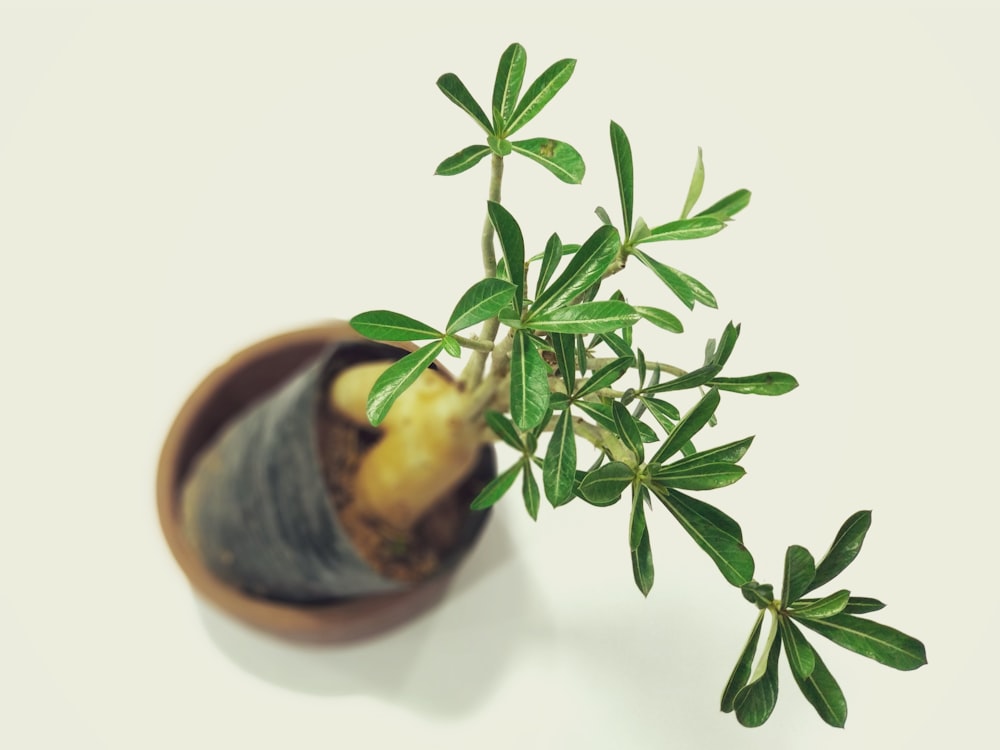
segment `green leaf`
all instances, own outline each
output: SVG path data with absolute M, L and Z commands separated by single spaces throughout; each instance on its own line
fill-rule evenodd
M 635 456 L 639 464 L 644 460 L 644 446 L 637 422 L 632 416 L 624 405 L 615 400 L 612 404 L 612 414 L 616 428 L 615 432 L 621 438 L 625 445 Z
M 847 716 L 847 707 L 846 700 L 841 689 L 817 653 L 813 651 L 814 666 L 808 678 L 802 679 L 793 669 L 793 676 L 802 693 L 824 721 L 831 726 L 841 728 L 845 725 Z
M 796 388 L 798 384 L 795 378 L 787 373 L 777 372 L 767 372 L 754 375 L 741 377 L 719 377 L 711 379 L 710 384 L 726 391 L 748 394 L 775 396 L 784 394 Z
M 778 616 L 779 628 L 785 651 L 791 670 L 798 680 L 806 680 L 811 675 L 815 665 L 815 653 L 801 632 L 789 618 L 782 616 Z
M 771 715 L 776 704 L 778 693 L 778 662 L 780 654 L 781 640 L 775 637 L 771 642 L 767 652 L 765 671 L 760 677 L 751 682 L 737 693 L 734 703 L 735 714 L 741 725 L 748 727 L 757 727 L 763 725 Z
M 677 333 L 683 332 L 683 325 L 679 319 L 673 314 L 658 308 L 646 306 L 635 306 L 635 310 L 642 318 L 667 331 Z
M 547 242 L 542 257 L 536 289 L 536 298 L 539 296 L 548 284 L 558 265 L 563 253 L 563 246 L 558 234 L 553 233 Z
M 594 372 L 588 380 L 574 394 L 575 398 L 580 398 L 595 393 L 619 380 L 633 363 L 633 358 L 631 356 L 617 358 Z
M 702 150 L 699 146 L 696 162 L 689 187 L 689 189 L 681 215 L 681 219 L 686 219 L 701 195 L 704 182 L 704 168 L 702 156 Z
M 744 209 L 749 204 L 751 196 L 750 190 L 740 189 L 720 200 L 697 214 L 696 217 L 708 217 L 717 218 L 724 221 L 728 221 L 740 211 Z
M 645 516 L 645 506 L 639 492 L 634 492 L 630 517 L 629 536 L 629 545 L 632 550 L 636 550 L 641 542 L 641 537 L 647 532 L 647 526 Z
M 523 461 L 524 470 L 522 484 L 522 492 L 526 510 L 533 520 L 537 520 L 538 513 L 540 505 L 540 494 L 538 485 L 532 471 L 530 461 Z
M 374 310 L 358 314 L 350 320 L 351 327 L 365 337 L 379 341 L 411 341 L 425 339 L 442 338 L 442 333 L 426 324 L 404 315 L 386 310 Z
M 548 103 L 569 79 L 573 72 L 576 61 L 571 59 L 564 59 L 555 63 L 547 69 L 531 84 L 521 100 L 516 106 L 506 125 L 506 135 L 512 134 L 521 128 L 537 115 L 540 110 Z
M 730 485 L 742 478 L 745 474 L 745 470 L 739 466 L 728 462 L 706 463 L 700 463 L 684 467 L 679 461 L 678 464 L 662 467 L 654 471 L 653 475 L 655 479 L 666 487 L 687 490 L 710 490 Z
M 816 575 L 808 591 L 812 590 L 821 586 L 834 578 L 850 565 L 860 552 L 864 539 L 871 525 L 871 511 L 858 511 L 850 516 L 840 528 L 829 550 L 817 567 Z
M 476 121 L 488 135 L 492 133 L 492 126 L 486 115 L 462 82 L 455 74 L 448 73 L 441 76 L 437 81 L 437 85 L 444 95 Z
M 654 485 L 650 488 L 703 551 L 707 553 L 730 584 L 740 587 L 752 579 L 755 568 L 753 558 L 742 542 L 742 534 L 736 521 L 729 517 L 713 506 L 690 497 L 676 490 L 670 490 Z
M 717 303 L 714 296 L 703 284 L 692 277 L 657 261 L 637 249 L 634 249 L 630 252 L 655 273 L 681 301 L 687 308 L 692 309 L 695 302 L 699 302 L 711 308 L 717 308 Z
M 720 398 L 717 390 L 713 388 L 707 392 L 695 406 L 683 417 L 654 456 L 650 463 L 662 463 L 668 459 L 674 454 L 699 431 L 705 426 L 714 413 L 720 402 Z
M 613 227 L 602 226 L 594 232 L 573 256 L 565 269 L 536 300 L 533 306 L 533 314 L 538 314 L 548 309 L 555 309 L 572 302 L 577 296 L 600 280 L 604 273 L 616 256 L 620 247 L 618 233 Z
M 443 337 L 442 341 L 445 351 L 451 356 L 456 358 L 461 356 L 461 346 L 457 340 L 451 335 L 447 335 Z
M 524 245 L 523 236 L 520 228 L 513 216 L 501 204 L 488 200 L 488 215 L 495 229 L 500 242 L 509 278 L 515 289 L 513 300 L 515 312 L 520 313 L 522 309 L 525 285 L 524 270 Z
M 635 476 L 635 470 L 621 462 L 613 461 L 587 473 L 580 482 L 578 489 L 584 500 L 593 505 L 602 506 L 612 505 L 619 500 L 623 492 L 632 482 Z
M 514 424 L 504 415 L 495 411 L 487 411 L 484 416 L 487 423 L 494 433 L 498 435 L 506 444 L 522 452 L 525 447 L 523 440 Z
M 572 393 L 576 383 L 575 341 L 574 336 L 567 334 L 552 334 L 551 338 L 557 366 L 560 375 L 566 387 L 568 393 Z
M 529 313 L 526 325 L 537 330 L 555 333 L 600 333 L 613 331 L 636 322 L 639 316 L 629 304 L 621 301 L 607 300 L 608 301 L 585 302 L 571 306 L 552 309 L 538 313 Z
M 510 410 L 515 424 L 522 430 L 527 430 L 539 425 L 547 411 L 549 400 L 549 391 L 547 379 L 549 370 L 541 356 L 523 331 L 516 331 L 514 335 L 510 364 L 511 370 L 511 397 Z
M 374 427 L 380 424 L 399 395 L 416 380 L 425 369 L 431 364 L 444 348 L 444 342 L 439 340 L 408 354 L 388 367 L 376 380 L 368 396 L 366 412 L 369 420 Z
M 812 619 L 824 619 L 840 613 L 845 610 L 850 600 L 850 592 L 846 590 L 841 590 L 820 599 L 805 600 L 801 599 L 788 605 L 787 611 L 797 617 Z
M 807 549 L 798 545 L 793 545 L 787 548 L 784 564 L 783 584 L 781 602 L 782 610 L 787 607 L 809 591 L 816 572 L 813 556 Z
M 725 223 L 712 217 L 695 218 L 675 220 L 656 227 L 650 228 L 649 233 L 640 241 L 644 244 L 653 242 L 687 240 L 697 239 L 713 235 L 725 228 Z
M 594 346 L 600 342 L 607 344 L 617 357 L 627 357 L 634 360 L 633 352 L 629 343 L 622 337 L 613 332 L 605 332 L 598 335 L 596 341 L 591 345 Z
M 504 138 L 499 138 L 492 134 L 487 137 L 487 142 L 490 149 L 496 156 L 504 157 L 513 152 L 513 144 Z
M 673 431 L 676 421 L 680 419 L 680 414 L 676 407 L 668 402 L 645 395 L 640 395 L 639 400 L 650 412 L 661 426 L 666 430 Z
M 644 389 L 645 394 L 654 394 L 664 392 L 690 389 L 700 387 L 712 381 L 720 370 L 718 365 L 709 365 L 694 370 L 686 374 Z
M 724 689 L 721 701 L 721 710 L 726 713 L 733 712 L 734 702 L 737 694 L 748 682 L 751 675 L 753 658 L 756 652 L 765 612 L 761 610 L 758 615 L 753 628 Z
M 619 190 L 620 203 L 622 207 L 624 225 L 623 226 L 624 233 L 627 237 L 631 235 L 632 228 L 634 179 L 632 154 L 629 141 L 623 129 L 613 120 L 610 124 L 610 135 L 614 161 Z
M 585 164 L 582 157 L 577 150 L 567 143 L 547 138 L 537 138 L 511 142 L 512 150 L 542 165 L 564 183 L 573 184 L 580 184 L 585 174 Z
M 741 586 L 741 592 L 743 596 L 747 601 L 756 605 L 759 609 L 763 610 L 769 608 L 774 601 L 774 593 L 772 584 L 760 584 L 753 580 Z
M 844 609 L 844 613 L 857 615 L 866 614 L 880 610 L 884 608 L 885 604 L 877 599 L 866 597 L 851 597 L 848 601 L 847 605 Z
M 927 663 L 924 645 L 918 640 L 886 625 L 844 613 L 817 620 L 795 618 L 803 625 L 843 647 L 890 667 L 906 671 L 915 669 Z
M 644 505 L 641 493 L 636 493 L 634 498 L 630 523 L 630 547 L 634 581 L 643 595 L 647 596 L 653 585 L 654 579 L 654 569 L 651 551 L 650 539 L 644 513 Z
M 500 500 L 510 489 L 523 466 L 523 462 L 519 461 L 489 482 L 469 506 L 473 510 L 483 510 L 490 507 Z
M 463 294 L 452 313 L 447 324 L 446 333 L 452 334 L 497 315 L 501 310 L 510 305 L 516 290 L 514 284 L 495 278 L 483 278 Z
M 595 208 L 595 213 L 604 225 L 612 226 L 613 223 L 605 208 L 599 206 Z
M 491 150 L 489 146 L 479 145 L 473 145 L 467 147 L 443 160 L 435 170 L 435 175 L 446 176 L 453 176 L 468 170 L 477 164 L 485 157 L 490 154 Z
M 492 106 L 494 111 L 500 113 L 500 117 L 504 121 L 508 120 L 513 112 L 523 81 L 526 65 L 526 52 L 522 45 L 514 42 L 505 50 L 500 59 L 498 67 L 493 91 Z M 498 133 L 500 123 L 494 123 Z
M 747 438 L 693 454 L 670 465 L 670 469 L 686 469 L 706 464 L 723 463 L 735 464 L 743 457 L 754 439 L 752 436 Z
M 546 497 L 553 507 L 558 507 L 570 501 L 573 496 L 573 489 L 576 472 L 577 454 L 573 424 L 570 412 L 566 409 L 559 417 L 548 444 L 544 461 L 543 480 Z
M 715 365 L 721 368 L 725 365 L 731 355 L 740 334 L 741 325 L 734 325 L 731 320 L 725 328 L 721 337 L 717 348 L 711 354 L 707 353 L 705 365 Z

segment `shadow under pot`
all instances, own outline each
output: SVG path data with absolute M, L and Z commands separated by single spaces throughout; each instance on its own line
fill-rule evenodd
M 277 336 L 241 352 L 206 378 L 182 408 L 164 445 L 158 477 L 158 502 L 161 522 L 169 547 L 196 590 L 216 605 L 249 624 L 283 636 L 314 641 L 344 640 L 374 634 L 407 620 L 440 600 L 451 573 L 479 537 L 489 513 L 468 510 L 469 503 L 496 474 L 495 451 L 484 445 L 472 470 L 403 536 L 360 511 L 351 488 L 361 460 L 380 438 L 378 430 L 359 426 L 329 407 L 329 385 L 346 369 L 365 362 L 401 358 L 407 350 L 361 339 L 345 322 Z

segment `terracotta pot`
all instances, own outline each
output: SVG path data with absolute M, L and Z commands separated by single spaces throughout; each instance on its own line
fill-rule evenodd
M 195 590 L 213 604 L 246 623 L 280 636 L 309 641 L 341 641 L 374 634 L 407 620 L 439 601 L 455 568 L 481 533 L 487 514 L 462 511 L 461 543 L 435 574 L 416 583 L 402 583 L 370 570 L 340 523 L 331 498 L 324 496 L 325 486 L 318 457 L 316 407 L 330 377 L 345 366 L 367 360 L 404 355 L 406 350 L 364 340 L 345 323 L 339 322 L 273 337 L 242 351 L 209 375 L 184 404 L 166 439 L 159 463 L 157 494 L 160 522 L 168 545 Z M 184 493 L 194 484 L 207 484 L 213 509 L 205 534 L 218 537 L 194 544 L 185 527 Z M 496 474 L 495 454 L 486 446 L 479 463 L 461 488 L 469 499 Z M 303 555 L 288 582 L 261 561 L 299 554 Z M 211 457 L 220 451 L 250 452 L 246 461 L 238 457 L 228 476 L 212 476 L 219 461 Z M 249 564 L 243 569 L 214 561 L 208 552 L 223 543 Z M 245 475 L 264 466 L 265 481 L 248 482 Z M 298 453 L 283 455 L 287 443 L 298 443 Z M 239 526 L 253 518 L 251 531 Z M 262 541 L 262 553 L 254 554 L 256 542 Z M 188 499 L 188 531 L 193 523 Z M 273 507 L 283 509 L 272 519 Z

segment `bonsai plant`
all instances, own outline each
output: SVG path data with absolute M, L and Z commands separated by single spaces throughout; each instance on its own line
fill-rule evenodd
M 825 722 L 843 727 L 848 709 L 842 692 L 802 628 L 895 669 L 912 670 L 927 662 L 921 642 L 865 616 L 884 607 L 880 601 L 844 590 L 812 594 L 839 575 L 858 555 L 871 523 L 871 511 L 859 511 L 846 520 L 819 561 L 801 545 L 787 548 L 780 591 L 756 580 L 755 564 L 736 519 L 692 494 L 731 485 L 745 476 L 741 461 L 754 437 L 709 447 L 703 444 L 724 394 L 781 395 L 798 386 L 791 374 L 775 371 L 733 376 L 726 370 L 742 330 L 732 322 L 707 346 L 702 361 L 683 367 L 640 345 L 648 326 L 682 335 L 683 321 L 667 307 L 718 306 L 707 285 L 657 258 L 660 243 L 697 240 L 723 231 L 750 202 L 751 192 L 741 189 L 699 209 L 705 173 L 700 149 L 684 204 L 675 218 L 647 223 L 634 211 L 632 150 L 625 130 L 613 121 L 609 128 L 621 221 L 599 206 L 595 230 L 576 244 L 553 233 L 543 241 L 525 238 L 517 220 L 501 201 L 504 159 L 524 156 L 570 185 L 584 179 L 584 159 L 570 144 L 547 137 L 511 138 L 531 122 L 570 79 L 576 61 L 558 60 L 525 89 L 526 52 L 514 43 L 502 53 L 487 113 L 456 75 L 445 74 L 436 85 L 483 130 L 482 143 L 465 147 L 439 164 L 436 174 L 453 177 L 489 161 L 488 189 L 480 247 L 484 275 L 460 294 L 448 319 L 440 327 L 388 309 L 363 312 L 349 322 L 360 338 L 328 351 L 241 425 L 228 429 L 195 461 L 184 490 L 185 528 L 217 574 L 260 596 L 310 602 L 404 589 L 453 566 L 453 550 L 467 547 L 482 526 L 482 514 L 517 487 L 530 517 L 536 519 L 545 500 L 554 510 L 574 501 L 602 508 L 626 501 L 631 506 L 625 536 L 635 584 L 644 597 L 653 589 L 654 569 L 647 513 L 668 512 L 709 558 L 726 581 L 757 609 L 751 632 L 722 694 L 721 707 L 746 727 L 764 724 L 776 704 L 781 650 L 801 691 Z M 322 449 L 344 439 L 351 443 L 340 480 L 312 464 L 316 435 Z M 651 273 L 663 284 L 663 299 L 636 301 L 615 284 L 633 273 Z M 331 487 L 350 498 L 328 518 L 312 506 L 292 507 L 301 473 L 311 474 L 305 494 L 328 507 Z M 277 409 L 313 410 L 318 397 L 325 417 L 292 439 Z M 359 584 L 341 581 L 338 565 L 356 569 L 360 559 L 376 569 Z M 444 353 L 456 358 L 468 356 L 457 378 L 448 377 L 434 362 Z M 503 442 L 516 457 L 511 465 L 494 469 L 489 445 Z M 257 459 L 262 443 L 293 446 L 286 458 Z M 276 579 L 270 566 L 289 565 L 298 579 L 291 587 Z M 353 545 L 334 541 L 328 530 L 347 522 Z M 282 541 L 258 555 L 262 525 Z M 264 472 L 265 496 L 238 477 Z M 301 552 L 310 561 L 287 563 Z M 428 536 L 446 541 L 428 545 Z

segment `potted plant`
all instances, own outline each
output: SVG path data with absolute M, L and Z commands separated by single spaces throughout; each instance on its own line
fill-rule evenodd
M 787 548 L 781 587 L 755 580 L 755 565 L 737 520 L 694 494 L 730 485 L 744 477 L 741 460 L 754 438 L 708 447 L 703 442 L 724 394 L 781 395 L 798 386 L 792 375 L 776 371 L 732 376 L 727 369 L 741 332 L 732 322 L 707 347 L 702 361 L 684 369 L 639 345 L 645 327 L 682 334 L 682 320 L 666 307 L 717 306 L 708 286 L 657 258 L 661 243 L 698 240 L 723 231 L 750 202 L 750 191 L 740 189 L 701 209 L 704 168 L 700 149 L 684 204 L 675 219 L 648 223 L 634 213 L 632 151 L 625 129 L 611 121 L 610 136 L 621 222 L 599 207 L 594 231 L 577 245 L 553 233 L 532 252 L 516 219 L 501 201 L 504 159 L 524 156 L 567 183 L 580 183 L 586 170 L 581 155 L 566 142 L 544 137 L 514 139 L 572 77 L 574 60 L 556 61 L 523 91 L 527 54 L 515 43 L 501 54 L 488 114 L 456 75 L 438 79 L 438 88 L 480 127 L 485 138 L 440 162 L 437 175 L 459 175 L 488 160 L 489 179 L 481 246 L 483 277 L 459 294 L 449 319 L 437 326 L 388 309 L 362 312 L 345 326 L 307 331 L 251 351 L 215 377 L 184 419 L 161 464 L 161 517 L 178 560 L 218 597 L 242 597 L 256 606 L 331 616 L 350 634 L 381 627 L 434 600 L 449 572 L 477 538 L 489 508 L 517 488 L 529 515 L 536 519 L 545 500 L 555 510 L 573 501 L 601 508 L 626 501 L 630 506 L 627 536 L 635 585 L 645 597 L 653 586 L 654 568 L 646 516 L 654 510 L 670 514 L 758 614 L 723 693 L 721 707 L 749 727 L 765 723 L 778 699 L 777 666 L 782 651 L 803 694 L 826 723 L 843 727 L 847 709 L 843 693 L 802 629 L 889 666 L 909 671 L 927 663 L 920 641 L 867 617 L 883 603 L 842 589 L 813 594 L 843 571 L 859 553 L 872 519 L 869 510 L 848 517 L 819 561 L 801 545 Z M 636 301 L 612 285 L 636 272 L 653 274 L 663 285 L 663 299 Z M 441 355 L 463 356 L 468 360 L 454 378 L 435 363 Z M 511 465 L 496 468 L 492 444 L 503 443 L 515 457 Z M 216 407 L 212 417 L 195 416 L 207 402 Z M 271 628 L 297 633 L 297 625 Z

